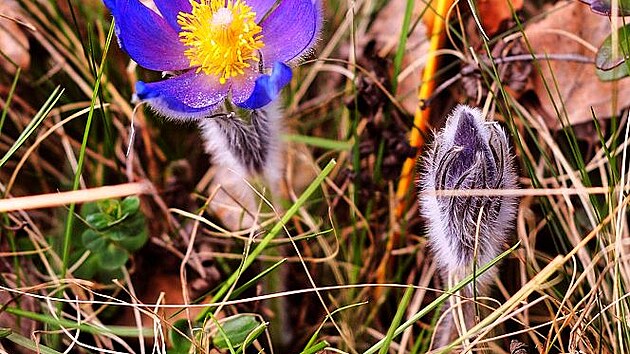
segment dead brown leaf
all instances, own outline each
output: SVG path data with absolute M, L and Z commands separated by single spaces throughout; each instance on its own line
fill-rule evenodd
M 480 0 L 476 2 L 477 9 L 482 26 L 487 35 L 491 35 L 495 34 L 501 30 L 503 24 L 513 18 L 512 12 L 521 9 L 523 5 L 523 0 Z
M 523 0 L 479 0 L 475 2 L 476 9 L 478 16 L 485 33 L 490 36 L 501 31 L 504 23 L 513 18 L 512 12 L 520 10 L 523 6 Z M 423 21 L 428 31 L 431 31 L 433 24 L 436 10 L 428 9 L 423 17 Z M 466 2 L 459 2 L 459 9 L 467 13 L 470 11 Z M 451 6 L 453 2 L 452 0 L 448 0 L 448 6 Z M 435 2 L 433 2 L 431 6 L 435 6 Z
M 525 32 L 534 52 L 539 59 L 542 75 L 536 74 L 532 77 L 533 90 L 540 101 L 540 107 L 537 107 L 550 129 L 556 130 L 563 127 L 554 107 L 554 103 L 563 118 L 565 109 L 567 121 L 572 125 L 592 120 L 591 106 L 598 118 L 606 118 L 619 113 L 621 109 L 630 105 L 630 78 L 625 78 L 615 83 L 600 81 L 596 75 L 594 63 L 582 63 L 566 60 L 544 61 L 545 55 L 571 55 L 577 57 L 595 58 L 594 51 L 611 31 L 609 19 L 591 12 L 589 7 L 577 2 L 568 3 L 564 2 L 556 5 L 548 11 L 549 15 L 541 21 L 528 26 Z M 618 111 L 612 112 L 613 94 L 618 99 L 617 103 Z M 551 98 L 545 86 L 545 82 L 550 89 Z
M 0 51 L 3 55 L 0 55 L 0 68 L 4 71 L 10 74 L 14 74 L 18 67 L 25 69 L 30 65 L 29 43 L 25 31 L 25 27 L 19 23 L 21 17 L 19 6 L 15 0 L 4 0 L 0 2 L 0 38 Z

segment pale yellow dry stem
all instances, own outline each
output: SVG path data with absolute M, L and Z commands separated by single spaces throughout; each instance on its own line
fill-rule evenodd
M 35 150 L 46 138 L 59 129 L 64 125 L 69 122 L 89 112 L 90 108 L 87 107 L 55 124 L 51 127 L 44 133 L 39 136 L 26 151 L 16 166 L 7 184 L 5 189 L 5 193 L 9 193 L 22 167 L 26 162 L 28 158 Z M 102 106 L 106 107 L 110 104 L 105 104 Z
M 555 161 L 558 165 L 558 171 L 564 171 L 575 188 L 580 189 L 585 188 L 578 174 L 578 171 L 574 170 L 555 140 L 544 122 L 542 122 L 542 118 L 535 119 L 524 111 L 523 115 L 527 118 L 530 125 L 538 131 L 539 135 L 538 135 L 551 151 Z M 594 207 L 586 197 L 581 195 L 580 199 L 582 203 L 583 209 L 587 214 L 591 227 L 595 227 L 597 223 L 595 215 Z
M 572 196 L 605 195 L 617 191 L 630 191 L 630 186 L 626 186 L 622 188 L 598 187 L 575 187 L 553 188 L 539 188 L 517 189 L 486 189 L 448 190 L 441 190 L 424 192 L 422 193 L 428 195 L 447 196 L 513 196 L 517 197 L 534 196 L 559 196 L 563 197 Z M 569 200 L 566 204 L 571 204 Z
M 465 336 L 461 337 L 454 342 L 456 346 L 475 335 L 478 335 L 471 343 L 469 348 L 463 350 L 469 350 L 475 345 L 491 330 L 498 324 L 498 320 L 506 314 L 510 313 L 525 299 L 532 293 L 539 290 L 541 286 L 545 284 L 550 277 L 562 266 L 565 261 L 563 257 L 558 256 L 544 268 L 544 269 L 528 282 L 527 286 L 522 288 L 517 292 L 507 301 L 479 323 L 469 330 Z
M 622 322 L 628 314 L 623 305 L 619 299 L 623 295 L 622 291 L 627 285 L 624 280 L 629 278 L 626 264 L 620 260 L 625 252 L 622 246 L 624 223 L 623 225 L 624 215 L 627 211 L 621 204 L 624 199 L 624 193 L 622 188 L 618 193 L 618 202 L 619 206 L 616 213 L 612 211 L 610 215 L 613 216 L 611 224 L 614 224 L 614 244 L 615 246 L 613 258 L 615 266 L 614 273 L 613 301 L 615 304 L 615 315 L 618 320 L 616 324 L 618 332 L 619 348 L 621 353 L 625 353 L 626 344 L 624 341 L 623 331 L 626 327 Z M 620 176 L 620 188 L 626 187 L 627 162 L 627 154 L 628 150 L 627 145 L 623 148 L 622 161 L 622 168 Z M 615 17 L 611 24 L 613 32 L 612 41 L 613 53 L 613 57 L 616 57 L 618 49 L 618 34 L 615 28 L 619 18 Z M 626 128 L 624 141 L 628 141 L 630 136 L 630 124 L 626 124 Z M 612 5 L 614 7 L 612 16 L 616 16 L 618 12 L 617 0 L 613 0 Z
M 418 273 L 421 274 L 418 284 L 421 289 L 415 291 L 412 299 L 406 312 L 407 315 L 406 319 L 418 312 L 426 295 L 426 290 L 423 288 L 428 286 L 436 272 L 435 262 L 424 262 L 421 271 Z M 412 338 L 413 328 L 409 327 L 404 331 L 400 342 L 401 348 L 398 352 L 398 354 L 405 354 L 404 348 L 408 348 L 408 341 Z
M 568 31 L 559 29 L 550 28 L 548 29 L 542 29 L 534 31 L 530 31 L 527 33 L 538 33 L 553 34 L 562 36 L 567 38 L 579 44 L 593 53 L 597 53 L 598 49 L 590 43 L 577 35 Z M 523 33 L 518 32 L 504 38 L 503 40 L 506 42 L 521 38 Z
M 523 313 L 534 307 L 540 303 L 550 298 L 548 295 L 543 295 L 531 302 L 525 304 L 519 309 L 502 319 L 501 323 L 510 320 L 515 321 L 522 325 L 523 329 L 516 331 L 495 336 L 480 340 L 479 343 L 488 343 L 505 338 L 515 337 L 517 334 L 528 333 L 531 339 L 535 339 L 539 341 L 539 337 L 544 339 L 544 336 L 536 330 L 553 325 L 553 322 L 557 320 L 564 320 L 571 315 L 565 315 L 557 319 L 552 319 L 550 320 L 531 327 L 517 319 Z M 496 308 L 485 307 L 494 311 Z M 499 302 L 500 307 L 501 302 Z
M 143 332 L 143 323 L 140 312 L 137 307 L 134 307 L 133 310 L 134 319 L 138 330 L 138 344 L 140 347 L 140 353 L 145 354 L 145 340 Z M 129 294 L 131 298 L 132 303 L 136 304 L 139 303 L 131 278 L 127 269 L 123 267 L 122 268 L 125 283 L 127 284 Z M 123 288 L 122 284 L 117 284 Z
M 64 206 L 73 203 L 82 203 L 100 200 L 124 197 L 132 195 L 147 194 L 153 193 L 153 188 L 151 184 L 146 182 L 137 182 L 135 183 L 129 183 L 112 186 L 98 187 L 90 189 L 37 195 L 5 199 L 0 200 L 0 212 L 4 212 L 20 210 L 26 210 Z
M 231 239 L 242 241 L 247 241 L 251 238 L 242 235 L 250 235 L 251 230 L 247 229 L 235 231 L 229 231 L 225 229 L 204 217 L 180 209 L 172 208 L 169 211 L 187 218 L 198 221 L 208 226 L 217 230 L 217 231 L 204 230 L 205 233 L 211 236 L 220 238 Z M 272 217 L 272 213 L 261 213 L 260 217 L 266 219 L 258 224 L 262 229 L 273 225 L 275 222 Z M 297 235 L 293 237 L 294 241 L 311 237 L 314 233 L 309 230 Z M 288 237 L 278 237 L 278 238 L 270 241 L 270 244 L 283 244 L 291 242 Z M 259 240 L 253 240 L 254 243 L 259 243 Z
M 425 66 L 427 61 L 430 56 L 428 55 L 424 55 L 412 61 L 407 67 L 400 72 L 397 79 L 400 83 L 412 74 L 417 70 Z M 466 57 L 458 51 L 450 49 L 439 49 L 434 52 L 433 56 L 439 57 L 442 56 L 450 55 L 454 56 L 464 63 L 466 61 Z
M 350 7 L 347 11 L 344 21 L 338 26 L 332 37 L 328 40 L 326 45 L 319 53 L 319 58 L 328 58 L 336 47 L 337 47 L 341 39 L 349 32 L 354 19 L 353 8 Z M 303 97 L 321 69 L 322 61 L 317 61 L 309 70 L 308 74 L 302 81 L 299 89 L 295 93 L 293 103 L 287 108 L 287 112 L 291 114 L 295 111 L 299 103 Z M 364 0 L 359 0 L 355 2 L 352 2 L 350 6 L 355 6 L 354 9 L 359 9 L 363 6 Z

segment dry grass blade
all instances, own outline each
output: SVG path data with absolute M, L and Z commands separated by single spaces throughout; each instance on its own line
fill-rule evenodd
M 154 193 L 153 186 L 148 182 L 137 182 L 135 183 L 129 183 L 111 186 L 100 187 L 82 190 L 45 194 L 22 197 L 4 199 L 0 200 L 0 212 L 37 209 L 63 206 L 72 203 L 83 203 L 107 199 L 119 198 L 134 195 L 150 194 Z

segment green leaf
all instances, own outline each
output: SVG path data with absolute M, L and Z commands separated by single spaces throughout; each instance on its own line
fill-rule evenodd
M 82 242 L 84 247 L 94 253 L 98 253 L 104 250 L 107 244 L 107 240 L 104 235 L 92 229 L 89 229 L 82 233 Z
M 85 203 L 81 208 L 81 215 L 85 218 L 89 215 L 100 212 L 99 208 L 98 207 L 98 203 L 94 202 L 88 202 L 90 203 Z
M 117 200 L 111 199 L 106 199 L 98 202 L 98 209 L 103 213 L 112 216 L 116 220 L 117 216 L 119 209 L 119 203 Z
M 267 329 L 267 323 L 261 323 L 255 328 L 251 331 L 249 333 L 245 339 L 236 352 L 236 354 L 241 354 Z
M 113 221 L 112 219 L 109 215 L 102 213 L 98 212 L 96 213 L 90 214 L 86 216 L 85 220 L 94 228 L 98 230 L 102 230 L 105 229 L 111 225 L 109 224 Z
M 85 279 L 92 279 L 100 268 L 100 258 L 98 254 L 92 253 L 88 257 L 81 265 L 73 274 L 74 277 Z
M 125 265 L 129 257 L 128 252 L 120 247 L 113 243 L 110 243 L 99 255 L 100 263 L 101 267 L 107 270 L 114 270 L 119 268 Z
M 108 230 L 104 232 L 106 234 L 107 238 L 113 241 L 118 242 L 125 239 L 126 237 L 126 235 L 117 228 L 115 229 Z
M 131 196 L 124 198 L 120 204 L 120 205 L 122 212 L 127 214 L 132 215 L 138 212 L 139 211 L 140 201 L 138 197 L 134 196 Z
M 625 77 L 629 75 L 629 73 L 627 65 L 622 65 L 606 71 L 596 68 L 596 74 L 601 81 L 613 81 L 618 80 Z
M 23 336 L 17 333 L 10 333 L 7 337 L 7 339 L 16 344 L 20 346 L 31 350 L 31 352 L 35 352 L 45 354 L 63 354 L 55 350 L 40 343 L 35 342 L 31 339 Z
M 128 251 L 132 252 L 136 251 L 144 246 L 148 239 L 148 233 L 146 229 L 142 229 L 137 235 L 126 237 L 118 242 L 119 245 Z
M 141 232 L 146 229 L 146 224 L 144 215 L 140 213 L 135 214 L 127 218 L 124 223 L 120 223 L 118 229 L 123 233 L 128 236 L 133 236 Z
M 10 328 L 6 328 L 2 327 L 1 329 L 0 327 L 0 338 L 4 338 L 8 336 L 12 333 L 12 329 Z
M 252 331 L 258 327 L 261 323 L 256 316 L 250 315 L 237 315 L 226 319 L 221 325 L 222 333 L 216 335 L 213 339 L 213 344 L 220 349 L 225 349 L 229 348 L 228 341 L 233 347 L 241 345 Z
M 612 39 L 612 34 L 607 37 L 600 46 L 596 55 L 595 61 L 598 77 L 603 81 L 610 81 L 619 79 L 628 75 L 629 74 L 627 60 L 630 56 L 630 24 L 617 29 L 618 41 L 616 51 L 614 54 Z
M 170 329 L 169 334 L 170 341 L 172 345 L 173 353 L 188 353 L 191 346 L 191 342 L 190 339 L 180 334 L 180 332 L 190 336 L 190 327 L 187 320 L 183 319 L 180 319 L 173 324 L 173 328 Z M 170 349 L 168 353 L 171 353 Z M 175 330 L 176 328 L 179 332 Z

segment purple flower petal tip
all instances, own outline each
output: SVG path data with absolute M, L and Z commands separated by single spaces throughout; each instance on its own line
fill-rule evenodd
M 150 98 L 157 97 L 157 96 L 156 92 L 151 92 L 153 91 L 149 90 L 145 82 L 141 81 L 138 81 L 135 86 L 136 93 L 137 97 L 141 100 L 144 100 Z
M 114 7 L 115 9 L 116 0 L 104 0 L 104 3 L 106 7 L 111 11 L 109 12 L 113 12 Z
M 278 5 L 261 24 L 266 45 L 262 50 L 265 60 L 272 62 L 278 61 L 287 62 L 293 62 L 307 54 L 314 45 L 318 37 L 321 30 L 323 13 L 320 0 L 282 0 Z
M 212 80 L 209 76 L 202 74 L 198 74 L 192 70 L 180 75 L 166 80 L 150 83 L 138 81 L 135 86 L 137 98 L 148 103 L 157 112 L 165 116 L 179 120 L 184 120 L 199 119 L 205 117 L 217 109 L 217 105 L 225 99 L 229 86 L 220 84 Z
M 137 98 L 148 103 L 150 107 L 162 115 L 182 120 L 186 120 L 194 118 L 198 116 L 201 118 L 208 109 L 193 108 L 185 104 L 179 99 L 169 94 L 169 92 L 162 90 L 158 87 L 154 86 L 150 83 L 138 81 L 135 86 Z
M 258 109 L 268 104 L 276 98 L 281 90 L 291 81 L 292 76 L 292 72 L 289 66 L 281 62 L 275 62 L 272 70 L 271 75 L 263 75 L 256 79 L 255 85 L 251 96 L 243 102 L 237 103 L 240 107 L 250 109 Z
M 116 33 L 120 47 L 129 54 L 132 59 L 145 68 L 158 71 L 175 70 L 183 70 L 189 67 L 190 63 L 184 54 L 186 48 L 181 42 L 176 31 L 167 23 L 165 19 L 142 4 L 137 0 L 104 0 L 105 4 L 114 16 L 116 25 Z

